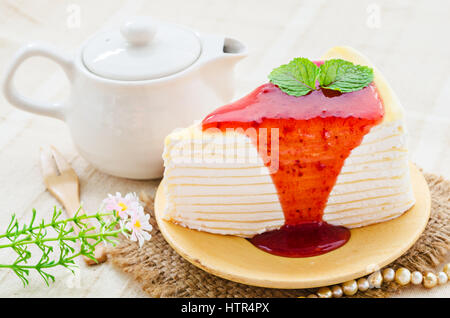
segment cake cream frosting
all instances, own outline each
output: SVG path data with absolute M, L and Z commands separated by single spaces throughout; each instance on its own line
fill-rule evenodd
M 202 125 L 198 123 L 184 129 L 174 131 L 166 139 L 163 157 L 165 165 L 164 183 L 167 205 L 163 215 L 164 219 L 192 229 L 219 234 L 249 237 L 282 227 L 285 221 L 282 207 L 268 168 L 260 157 L 256 148 L 248 136 L 234 131 L 225 132 L 212 130 L 202 131 Z M 410 208 L 415 203 L 410 180 L 405 126 L 403 120 L 403 110 L 397 98 L 380 73 L 374 68 L 374 82 L 383 101 L 385 114 L 382 121 L 373 127 L 364 137 L 360 145 L 353 149 L 346 159 L 335 184 L 330 193 L 323 214 L 323 220 L 329 224 L 355 228 L 385 221 L 399 216 Z M 328 52 L 322 59 L 341 58 L 357 64 L 374 67 L 365 57 L 352 49 L 344 47 L 335 47 Z

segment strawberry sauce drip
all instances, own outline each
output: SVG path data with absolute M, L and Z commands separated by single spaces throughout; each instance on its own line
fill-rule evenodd
M 257 235 L 250 240 L 254 245 L 270 253 L 290 257 L 305 257 L 319 255 L 335 249 L 346 243 L 351 236 L 347 228 L 333 226 L 323 221 L 322 217 L 330 193 L 345 161 L 352 150 L 360 144 L 364 136 L 373 126 L 381 121 L 384 115 L 383 104 L 374 85 L 370 85 L 361 90 L 344 94 L 334 91 L 319 89 L 300 97 L 291 96 L 283 92 L 275 85 L 269 83 L 261 86 L 245 97 L 233 103 L 219 108 L 204 119 L 202 125 L 203 130 L 210 128 L 217 128 L 223 131 L 232 128 L 241 128 L 258 148 L 259 154 L 267 167 L 273 167 L 273 160 L 278 156 L 271 152 L 272 128 L 278 128 L 279 144 L 278 169 L 269 170 L 279 198 L 285 218 L 285 225 L 278 230 L 270 231 Z M 258 144 L 261 128 L 267 128 L 267 143 Z M 248 128 L 256 128 L 256 136 L 247 132 Z
M 288 257 L 307 257 L 319 255 L 337 248 L 345 244 L 350 239 L 350 231 L 344 227 L 331 225 L 325 222 L 309 222 L 295 225 L 285 225 L 278 230 L 266 232 L 255 236 L 250 240 L 254 245 L 263 250 L 272 254 Z

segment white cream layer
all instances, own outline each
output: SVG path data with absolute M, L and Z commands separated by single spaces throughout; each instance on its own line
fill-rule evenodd
M 165 219 L 190 228 L 215 233 L 250 237 L 263 232 L 281 227 L 284 223 L 284 215 L 268 169 L 263 163 L 250 139 L 243 134 L 232 132 L 225 134 L 218 132 L 202 133 L 200 125 L 196 125 L 171 134 L 167 137 L 164 155 L 165 169 L 165 188 L 168 204 L 163 216 Z M 380 222 L 397 217 L 410 208 L 415 203 L 410 181 L 408 160 L 405 142 L 405 131 L 401 119 L 378 124 L 365 136 L 360 146 L 354 149 L 346 160 L 328 200 L 323 219 L 329 223 L 353 228 Z

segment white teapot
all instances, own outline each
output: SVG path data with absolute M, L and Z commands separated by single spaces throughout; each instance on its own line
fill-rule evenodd
M 161 177 L 163 170 L 162 154 L 165 136 L 177 127 L 184 127 L 205 116 L 216 107 L 229 101 L 233 96 L 233 71 L 236 62 L 246 55 L 246 47 L 237 40 L 220 36 L 199 34 L 181 26 L 156 22 L 146 17 L 139 17 L 124 23 L 119 30 L 98 33 L 84 43 L 73 60 L 52 47 L 36 43 L 25 46 L 17 54 L 7 69 L 3 86 L 5 97 L 13 105 L 23 110 L 60 119 L 68 123 L 73 141 L 81 155 L 99 170 L 112 175 L 135 179 L 148 179 Z M 69 99 L 62 103 L 43 103 L 31 100 L 17 92 L 12 82 L 16 70 L 24 60 L 33 56 L 41 56 L 51 59 L 60 65 L 70 81 L 71 90 Z

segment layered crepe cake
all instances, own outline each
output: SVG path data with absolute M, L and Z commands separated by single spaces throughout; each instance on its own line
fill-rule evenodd
M 318 255 L 343 245 L 350 237 L 349 229 L 387 221 L 401 215 L 415 204 L 411 185 L 402 108 L 397 98 L 383 77 L 363 55 L 349 47 L 335 47 L 327 52 L 318 65 L 329 59 L 340 59 L 373 68 L 373 81 L 361 90 L 347 93 L 318 89 L 299 97 L 288 95 L 273 83 L 264 84 L 242 99 L 218 109 L 198 123 L 184 129 L 178 129 L 166 137 L 164 155 L 165 171 L 163 184 L 167 205 L 163 214 L 163 219 L 191 229 L 223 235 L 233 235 L 247 238 L 259 248 L 277 255 L 298 257 Z

